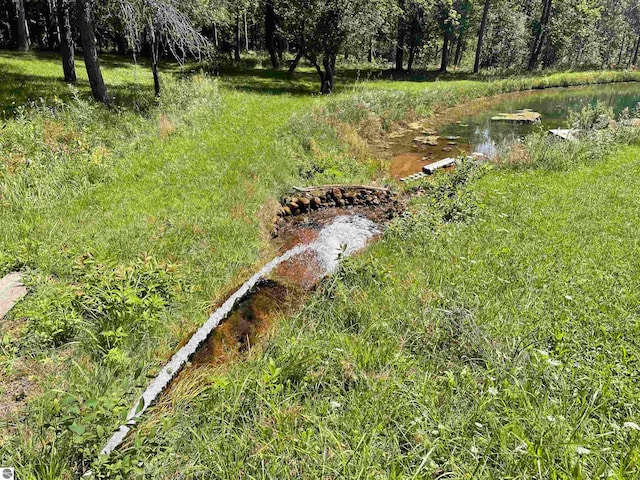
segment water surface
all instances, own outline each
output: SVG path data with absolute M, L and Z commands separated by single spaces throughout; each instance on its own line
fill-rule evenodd
M 640 102 L 640 83 L 624 83 L 583 87 L 558 88 L 514 93 L 498 96 L 493 99 L 481 99 L 464 106 L 453 108 L 450 115 L 444 115 L 445 121 L 436 119 L 439 138 L 438 145 L 432 146 L 416 145 L 412 140 L 421 133 L 413 131 L 396 140 L 392 150 L 394 159 L 392 163 L 391 174 L 398 178 L 421 171 L 422 166 L 444 158 L 457 156 L 474 152 L 480 152 L 492 157 L 504 146 L 519 140 L 532 133 L 551 129 L 568 127 L 568 119 L 570 111 L 579 110 L 589 104 L 593 105 L 597 102 L 602 102 L 612 107 L 616 116 L 626 108 L 633 111 Z M 492 121 L 491 118 L 501 113 L 511 113 L 523 109 L 530 109 L 541 114 L 541 121 L 534 124 L 520 124 Z

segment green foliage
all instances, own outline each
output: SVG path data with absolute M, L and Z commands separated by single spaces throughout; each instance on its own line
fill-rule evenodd
M 637 128 L 624 126 L 624 122 L 616 123 L 612 109 L 604 104 L 598 103 L 594 105 L 587 105 L 579 110 L 570 112 L 568 123 L 571 128 L 577 128 L 582 130 L 580 141 L 561 141 L 551 137 L 546 133 L 536 133 L 527 137 L 524 142 L 524 151 L 517 145 L 511 148 L 516 152 L 504 154 L 506 158 L 514 157 L 508 163 L 510 168 L 517 169 L 530 169 L 530 168 L 565 171 L 580 165 L 594 164 L 604 160 L 622 145 L 640 145 L 640 133 Z
M 34 293 L 21 302 L 13 313 L 14 317 L 24 317 L 28 320 L 25 342 L 33 347 L 50 346 L 60 346 L 73 339 L 82 324 L 82 318 L 74 308 L 73 304 L 76 298 L 77 293 L 74 287 L 59 281 L 36 275 L 28 283 L 29 289 Z
M 496 170 L 468 184 L 485 206 L 466 222 L 441 222 L 406 235 L 388 234 L 366 252 L 345 262 L 339 275 L 331 279 L 300 314 L 284 322 L 263 355 L 215 374 L 154 438 L 166 449 L 190 453 L 176 462 L 175 455 L 143 456 L 148 475 L 187 474 L 195 478 L 211 475 L 248 475 L 284 478 L 317 477 L 328 471 L 350 479 L 363 471 L 380 478 L 442 477 L 469 478 L 502 478 L 538 476 L 545 478 L 635 478 L 638 474 L 639 411 L 636 404 L 637 360 L 632 338 L 638 322 L 638 291 L 624 287 L 637 281 L 638 273 L 634 242 L 638 217 L 638 149 L 627 149 L 597 165 L 559 172 Z
M 82 288 L 74 302 L 74 308 L 86 320 L 88 329 L 92 333 L 91 337 L 99 349 L 107 353 L 106 359 L 112 362 L 121 363 L 122 354 L 116 349 L 126 343 L 139 341 L 140 336 L 156 329 L 161 316 L 181 286 L 180 278 L 176 273 L 176 266 L 161 264 L 151 257 L 146 257 L 124 266 L 107 266 L 100 263 L 92 255 L 88 255 L 77 264 L 76 275 Z
M 436 230 L 440 224 L 452 222 L 464 222 L 472 220 L 478 213 L 480 209 L 480 202 L 475 193 L 466 186 L 471 182 L 481 177 L 487 168 L 478 166 L 473 162 L 463 159 L 459 159 L 458 166 L 453 174 L 441 173 L 410 185 L 410 189 L 417 197 L 404 212 L 387 227 L 386 235 L 397 240 L 420 236 L 429 231 Z
M 572 128 L 590 131 L 593 130 L 601 130 L 607 128 L 615 118 L 614 112 L 612 107 L 602 102 L 598 102 L 593 105 L 590 104 L 579 110 L 573 110 L 569 112 L 568 119 L 568 123 Z

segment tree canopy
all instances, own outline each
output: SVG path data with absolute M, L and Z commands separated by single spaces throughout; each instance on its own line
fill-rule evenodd
M 0 0 L 0 48 L 59 50 L 62 54 L 65 81 L 75 81 L 73 57 L 77 46 L 93 66 L 93 77 L 99 72 L 98 52 L 143 55 L 151 60 L 157 93 L 160 89 L 158 65 L 164 54 L 183 61 L 188 56 L 208 60 L 218 67 L 242 62 L 247 51 L 264 53 L 271 68 L 287 67 L 292 72 L 304 60 L 318 73 L 321 93 L 329 93 L 334 89 L 338 60 L 375 63 L 384 67 L 395 65 L 395 71 L 411 72 L 417 68 L 437 68 L 443 73 L 455 67 L 479 72 L 484 69 L 515 70 L 550 68 L 624 68 L 637 65 L 640 46 L 640 9 L 638 0 L 263 0 L 78 0 Z M 104 102 L 108 96 L 97 94 Z

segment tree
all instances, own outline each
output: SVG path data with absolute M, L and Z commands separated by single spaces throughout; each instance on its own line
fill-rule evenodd
M 96 100 L 106 104 L 110 102 L 110 98 L 105 85 L 100 67 L 97 50 L 94 25 L 92 0 L 77 0 L 78 19 L 82 49 L 87 73 L 93 96 Z
M 68 0 L 57 0 L 57 12 L 61 54 L 64 77 L 64 81 L 68 83 L 76 83 L 75 58 L 75 45 L 71 25 L 69 6 Z
M 461 13 L 459 24 L 457 29 L 458 33 L 458 36 L 456 40 L 456 47 L 455 51 L 454 64 L 456 67 L 460 64 L 465 47 L 466 39 L 465 35 L 469 26 L 469 16 L 471 9 L 471 2 L 468 0 L 462 0 L 459 6 L 455 9 Z
M 25 9 L 24 0 L 15 0 L 16 17 L 17 25 L 18 50 L 23 51 L 29 51 L 29 32 L 26 19 L 26 13 Z
M 459 22 L 459 14 L 455 9 L 451 0 L 438 0 L 437 9 L 437 15 L 443 37 L 443 42 L 442 57 L 440 71 L 442 73 L 446 73 L 447 71 L 449 60 L 450 41 Z
M 154 84 L 154 89 L 156 96 L 160 96 L 161 88 L 159 74 L 159 65 L 164 54 L 168 52 L 181 63 L 190 54 L 198 58 L 205 52 L 208 45 L 207 41 L 196 29 L 191 19 L 181 8 L 188 7 L 188 2 L 180 2 L 176 0 L 120 0 L 124 23 L 128 26 L 128 36 L 135 50 L 140 51 L 143 45 L 149 46 Z
M 477 74 L 480 69 L 480 63 L 484 36 L 486 29 L 488 15 L 490 8 L 490 4 L 491 0 L 485 0 L 483 11 L 482 19 L 478 33 L 478 38 L 475 57 L 474 67 L 473 72 Z
M 273 0 L 264 0 L 265 22 L 265 43 L 273 69 L 279 69 L 279 60 L 276 52 L 275 43 L 275 36 L 277 28 L 277 20 Z
M 396 46 L 395 53 L 395 69 L 398 71 L 402 71 L 404 67 L 404 54 L 405 50 L 404 46 L 406 34 L 406 22 L 405 18 L 406 12 L 406 7 L 405 0 L 400 0 L 399 6 L 400 12 L 398 16 L 397 27 Z
M 540 21 L 534 24 L 534 39 L 532 44 L 530 57 L 527 69 L 532 70 L 537 66 L 539 57 L 545 43 L 548 31 L 549 19 L 550 21 L 552 6 L 552 0 L 542 0 L 542 11 Z
M 320 78 L 321 87 L 320 91 L 323 95 L 331 93 L 334 87 L 335 81 L 336 58 L 343 46 L 349 32 L 357 27 L 360 14 L 366 9 L 365 0 L 285 0 L 279 6 L 278 15 L 284 19 L 284 33 L 298 50 L 315 68 Z
M 632 57 L 630 63 L 632 65 L 637 65 L 638 61 L 638 56 L 640 48 L 640 0 L 631 0 L 625 9 L 625 16 L 632 32 L 636 37 L 633 49 Z

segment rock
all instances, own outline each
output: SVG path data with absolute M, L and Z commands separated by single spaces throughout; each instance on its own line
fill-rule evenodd
M 318 197 L 313 197 L 312 202 L 313 205 L 317 207 L 318 207 L 322 204 L 322 200 Z
M 312 201 L 305 197 L 302 197 L 297 199 L 297 203 L 302 206 L 309 206 L 311 202 Z
M 420 130 L 423 128 L 423 124 L 419 122 L 412 122 L 407 125 L 409 129 L 414 130 Z
M 19 272 L 15 272 L 7 275 L 3 278 L 0 279 L 0 319 L 2 319 L 14 306 L 19 300 L 27 294 L 27 290 L 22 281 L 23 274 Z
M 458 144 L 456 141 L 450 141 L 446 143 L 449 144 L 447 145 L 454 146 Z
M 626 119 L 621 122 L 623 126 L 629 127 L 640 128 L 640 118 L 629 118 L 631 119 Z
M 341 190 L 337 188 L 335 188 L 332 190 L 332 194 L 335 199 L 341 199 L 343 195 L 342 194 Z
M 498 121 L 512 123 L 535 123 L 540 121 L 541 114 L 528 109 L 520 110 L 513 113 L 501 113 L 498 115 L 491 118 L 492 121 Z
M 549 135 L 560 139 L 573 141 L 578 140 L 580 134 L 580 130 L 574 129 L 553 129 L 548 131 Z
M 295 210 L 297 210 L 299 207 L 298 203 L 294 202 L 296 201 L 293 201 L 289 202 L 288 206 L 292 212 Z
M 413 142 L 419 144 L 424 145 L 437 146 L 439 137 L 436 135 L 425 135 L 423 136 L 419 136 L 414 138 Z
M 290 216 L 292 213 L 291 208 L 288 206 L 284 206 L 282 210 L 284 216 Z
M 404 129 L 400 129 L 402 130 L 395 131 L 388 134 L 388 138 L 393 139 L 400 138 L 404 136 L 407 132 L 408 131 Z

